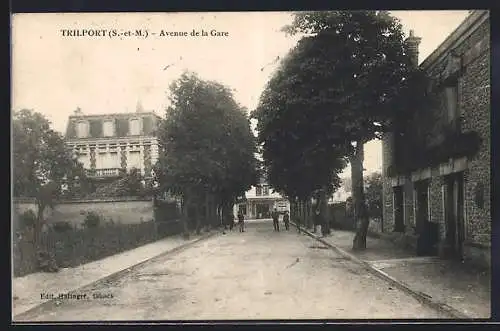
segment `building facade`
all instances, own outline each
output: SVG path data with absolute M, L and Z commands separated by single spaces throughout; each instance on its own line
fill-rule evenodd
M 234 211 L 235 217 L 240 210 L 244 214 L 246 219 L 259 219 L 270 218 L 272 210 L 275 208 L 282 212 L 285 210 L 290 211 L 290 202 L 279 194 L 274 192 L 267 183 L 261 181 L 261 183 L 250 188 L 250 190 L 246 192 L 244 202 L 239 203 L 234 206 Z
M 462 23 L 420 66 L 430 78 L 429 91 L 433 101 L 429 107 L 418 112 L 413 119 L 410 130 L 393 132 L 384 136 L 383 143 L 383 232 L 398 232 L 419 238 L 427 237 L 429 241 L 417 240 L 417 249 L 424 250 L 427 244 L 437 248 L 434 253 L 430 250 L 425 254 L 438 254 L 449 257 L 477 260 L 486 264 L 490 263 L 491 220 L 490 201 L 490 24 L 488 11 L 475 10 Z M 420 40 L 411 34 L 407 41 L 418 64 L 418 45 Z M 431 232 L 435 232 L 435 241 L 431 240 Z
M 134 113 L 124 113 L 93 115 L 84 115 L 78 108 L 73 115 L 69 117 L 66 133 L 66 143 L 78 156 L 79 161 L 83 164 L 89 178 L 100 179 L 112 179 L 118 177 L 121 173 L 129 171 L 134 168 L 138 169 L 145 178 L 151 177 L 153 165 L 158 161 L 159 141 L 156 134 L 160 119 L 155 113 L 138 110 Z

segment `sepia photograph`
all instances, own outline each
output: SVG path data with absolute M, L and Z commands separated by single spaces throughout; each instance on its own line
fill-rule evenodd
M 325 11 L 235 12 L 16 13 L 11 15 L 11 234 L 12 322 L 89 322 L 206 321 L 405 320 L 488 319 L 491 315 L 491 226 L 490 15 L 488 10 L 333 10 Z

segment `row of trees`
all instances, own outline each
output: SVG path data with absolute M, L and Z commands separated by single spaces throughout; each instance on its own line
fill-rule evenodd
M 257 174 L 256 145 L 246 110 L 236 103 L 229 88 L 216 82 L 203 80 L 188 71 L 170 85 L 170 105 L 166 112 L 166 119 L 162 122 L 159 132 L 161 147 L 159 161 L 154 167 L 158 186 L 152 193 L 168 192 L 181 198 L 185 233 L 188 234 L 188 209 L 194 210 L 197 230 L 206 225 L 219 223 L 221 217 L 232 220 L 232 209 L 235 202 L 256 182 Z M 125 193 L 129 195 L 141 191 L 141 179 L 138 171 L 132 171 L 113 183 L 95 190 L 87 178 L 82 165 L 71 151 L 66 148 L 63 137 L 52 129 L 48 120 L 41 114 L 28 109 L 15 112 L 13 119 L 13 161 L 14 197 L 34 197 L 38 206 L 35 226 L 36 240 L 42 230 L 44 210 L 64 195 L 100 195 L 113 196 Z
M 171 193 L 181 199 L 184 229 L 185 235 L 188 236 L 188 210 L 192 210 L 198 233 L 204 225 L 219 224 L 220 220 L 233 220 L 232 210 L 235 202 L 256 182 L 257 175 L 255 154 L 256 150 L 255 138 L 251 130 L 246 110 L 235 101 L 229 88 L 213 81 L 202 80 L 194 73 L 186 72 L 170 86 L 170 105 L 166 111 L 166 118 L 160 129 L 161 150 L 158 164 L 155 169 L 159 184 L 159 191 Z
M 262 146 L 265 165 L 269 172 L 270 183 L 298 206 L 300 216 L 309 215 L 311 197 L 319 197 L 323 225 L 329 226 L 325 197 L 340 184 L 338 175 L 349 161 L 351 167 L 352 193 L 357 230 L 352 249 L 365 249 L 369 218 L 367 214 L 363 181 L 364 144 L 373 139 L 381 137 L 383 133 L 391 130 L 395 122 L 405 120 L 425 100 L 426 90 L 425 75 L 413 66 L 405 43 L 401 24 L 386 11 L 332 11 L 328 12 L 302 12 L 295 15 L 292 24 L 284 28 L 285 33 L 304 35 L 286 57 L 268 84 L 253 115 L 258 121 L 258 141 Z

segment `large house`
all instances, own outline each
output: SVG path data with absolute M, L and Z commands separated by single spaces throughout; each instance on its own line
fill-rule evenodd
M 470 259 L 490 263 L 491 220 L 490 195 L 490 33 L 489 11 L 474 10 L 441 45 L 419 65 L 431 77 L 429 91 L 434 97 L 434 103 L 418 112 L 403 133 L 397 129 L 383 138 L 383 219 L 385 232 L 396 232 L 417 238 L 417 249 L 424 254 L 439 254 L 460 259 Z M 411 34 L 407 41 L 414 58 L 414 63 L 418 63 L 418 46 L 420 39 Z
M 290 205 L 288 201 L 278 193 L 274 192 L 264 180 L 261 180 L 259 184 L 250 188 L 245 194 L 245 197 L 244 201 L 239 203 L 234 206 L 234 211 L 235 217 L 240 210 L 245 215 L 246 219 L 257 219 L 270 218 L 272 210 L 275 208 L 280 211 L 290 210 Z
M 73 115 L 69 117 L 66 133 L 66 143 L 77 155 L 87 172 L 88 177 L 98 180 L 114 179 L 124 171 L 129 171 L 133 168 L 139 169 L 146 178 L 150 177 L 152 173 L 152 167 L 158 159 L 159 143 L 156 133 L 160 118 L 154 112 L 145 112 L 139 105 L 136 113 L 121 113 L 90 115 L 85 115 L 78 108 Z

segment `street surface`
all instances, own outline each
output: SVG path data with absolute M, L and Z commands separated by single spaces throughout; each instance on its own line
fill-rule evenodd
M 413 298 L 366 271 L 358 265 L 344 258 L 306 235 L 298 234 L 295 228 L 285 231 L 273 232 L 272 220 L 248 222 L 246 232 L 239 233 L 237 228 L 204 241 L 199 242 L 187 249 L 146 264 L 116 280 L 81 293 L 87 298 L 60 300 L 57 306 L 52 305 L 39 314 L 24 317 L 23 321 L 167 320 L 258 319 L 311 319 L 444 318 L 447 317 L 423 305 Z

